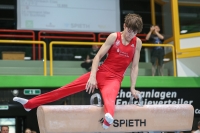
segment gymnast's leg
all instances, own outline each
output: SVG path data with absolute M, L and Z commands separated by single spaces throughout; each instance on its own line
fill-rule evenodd
M 29 100 L 23 98 L 15 97 L 14 96 L 13 101 L 15 101 L 21 103 L 24 107 L 26 111 L 30 111 L 32 109 L 44 104 L 52 102 L 60 99 L 67 96 L 80 92 L 86 89 L 85 88 L 85 87 L 90 75 L 90 73 L 87 73 L 70 83 L 62 87 L 57 89 L 40 95 L 33 98 Z
M 104 104 L 104 108 L 105 118 L 103 124 L 103 128 L 106 129 L 112 124 L 114 119 L 113 120 L 115 108 L 115 101 L 119 91 L 120 85 L 120 81 L 116 79 L 114 80 L 108 80 L 107 85 L 103 86 L 100 90 L 103 98 Z

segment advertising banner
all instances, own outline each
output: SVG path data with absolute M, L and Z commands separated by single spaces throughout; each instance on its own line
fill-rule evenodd
M 141 95 L 143 99 L 143 103 L 144 105 L 161 104 L 189 104 L 193 105 L 194 109 L 194 114 L 199 117 L 200 115 L 200 99 L 199 95 L 200 93 L 200 89 L 196 88 L 187 89 L 175 88 L 161 88 L 163 89 L 157 88 L 151 88 L 153 89 L 145 88 L 141 88 L 137 89 L 141 92 Z M 119 92 L 116 100 L 116 104 L 119 105 L 124 105 L 128 104 L 131 94 L 130 89 L 128 88 L 121 88 Z M 138 100 L 134 99 L 134 104 L 138 104 Z

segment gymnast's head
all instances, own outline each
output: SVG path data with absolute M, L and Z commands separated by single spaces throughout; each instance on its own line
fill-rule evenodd
M 125 38 L 128 42 L 129 41 L 135 36 L 142 31 L 143 27 L 143 22 L 141 17 L 139 16 L 141 15 L 135 14 L 128 14 L 125 16 L 124 25 L 124 29 L 123 34 L 124 32 Z

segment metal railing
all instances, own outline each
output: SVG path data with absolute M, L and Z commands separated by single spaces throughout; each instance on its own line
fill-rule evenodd
M 38 39 L 39 41 L 43 39 L 51 39 L 51 41 L 57 41 L 57 39 L 60 39 L 68 41 L 88 41 L 95 42 L 96 38 L 95 34 L 92 32 L 70 32 L 54 31 L 40 31 L 38 34 Z M 39 46 L 38 44 L 38 58 L 40 61 L 41 57 L 40 44 Z
M 104 43 L 102 42 L 70 42 L 56 41 L 52 41 L 49 46 L 50 62 L 50 76 L 53 76 L 53 45 L 81 45 L 83 46 L 86 45 L 84 46 L 89 45 L 101 45 Z M 159 46 L 164 47 L 171 47 L 172 51 L 172 55 L 173 67 L 174 71 L 174 75 L 175 77 L 177 72 L 176 69 L 175 54 L 174 46 L 170 44 L 142 44 L 142 46 L 151 47 Z
M 50 58 L 50 76 L 53 76 L 53 45 L 80 45 L 84 46 L 88 45 L 86 46 L 95 45 L 101 45 L 104 43 L 100 42 L 68 42 L 56 41 L 52 41 L 49 46 L 49 48 L 50 52 L 49 50 Z
M 11 45 L 16 44 L 22 45 L 21 44 L 27 45 L 38 44 L 42 44 L 43 46 L 43 54 L 44 58 L 43 56 L 44 68 L 44 76 L 48 75 L 47 74 L 47 70 L 45 69 L 47 69 L 46 56 L 46 50 L 47 52 L 46 47 L 46 43 L 43 41 L 32 41 L 18 40 L 0 40 L 0 44 L 6 44 L 4 43 L 9 44 L 13 44 Z
M 34 41 L 35 41 L 35 35 L 34 31 L 30 30 L 18 30 L 4 29 L 0 29 L 0 39 L 6 39 L 6 40 L 10 39 L 17 40 L 15 39 L 19 40 L 17 39 L 21 40 L 28 39 Z M 36 55 L 35 51 L 36 47 L 35 49 L 35 44 L 33 44 L 32 47 L 32 52 L 33 60 L 35 60 L 35 57 Z
M 104 33 L 102 32 L 98 34 L 98 39 L 97 37 L 98 41 L 99 42 L 105 42 L 105 41 L 107 38 L 111 33 Z M 146 42 L 146 39 L 145 38 L 147 34 L 137 34 L 136 36 L 141 39 L 142 42 Z
M 172 59 L 173 63 L 174 75 L 175 77 L 177 74 L 177 72 L 176 67 L 177 69 L 176 64 L 175 51 L 174 45 L 170 44 L 142 44 L 142 46 L 153 47 L 157 46 L 155 47 L 159 46 L 164 47 L 171 47 L 172 51 Z

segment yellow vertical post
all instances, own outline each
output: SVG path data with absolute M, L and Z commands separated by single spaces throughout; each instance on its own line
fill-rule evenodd
M 149 1 L 151 2 L 150 6 L 151 4 L 151 19 L 152 25 L 155 25 L 156 24 L 155 13 L 155 1 L 153 0 Z
M 48 75 L 47 74 L 47 65 L 46 61 L 47 63 L 46 52 L 46 44 L 47 43 L 43 42 L 43 50 L 44 56 L 43 54 L 44 67 L 44 76 Z
M 174 74 L 175 78 L 177 75 L 177 70 L 176 65 L 177 67 L 176 63 L 175 52 L 174 45 L 172 48 L 172 56 L 173 62 Z
M 174 41 L 175 50 L 174 50 L 175 52 L 175 56 L 177 51 L 178 52 L 180 49 L 180 28 L 179 17 L 178 4 L 178 0 L 171 0 L 171 4 L 172 20 L 172 26 Z M 177 70 L 174 70 L 174 74 L 176 71 Z M 174 63 L 176 63 L 175 61 Z
M 175 50 L 176 52 L 180 50 L 180 30 L 179 17 L 178 4 L 178 0 L 171 0 L 172 19 L 172 24 L 173 28 L 172 26 L 173 32 L 174 42 Z
M 50 53 L 49 51 L 50 55 L 50 76 L 53 76 L 53 47 L 52 49 L 53 45 L 53 42 L 51 42 L 49 46 Z

